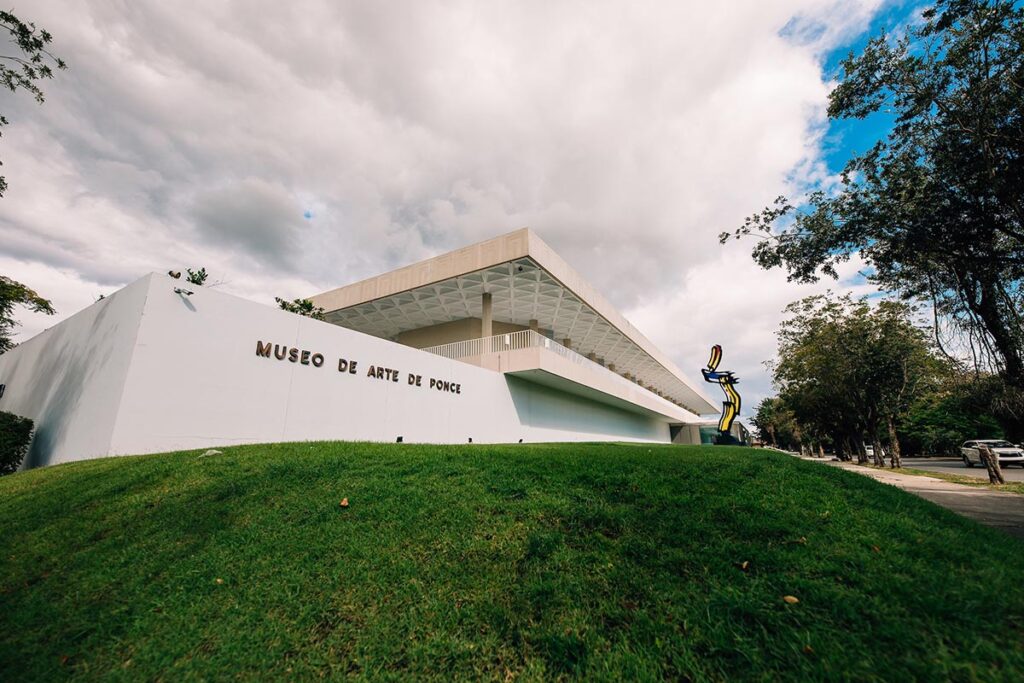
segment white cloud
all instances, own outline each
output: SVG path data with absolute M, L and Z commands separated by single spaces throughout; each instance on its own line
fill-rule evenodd
M 669 350 L 673 361 L 682 369 L 700 378 L 699 368 L 706 364 L 712 344 L 720 344 L 723 348 L 722 368 L 734 371 L 741 381 L 738 389 L 744 401 L 743 416 L 749 416 L 760 399 L 773 393 L 770 375 L 763 364 L 775 356 L 776 343 L 775 332 L 784 317 L 783 310 L 788 304 L 804 297 L 827 292 L 848 292 L 858 298 L 876 291 L 859 275 L 865 264 L 857 258 L 839 266 L 839 280 L 800 285 L 787 282 L 783 271 L 764 271 L 749 258 L 749 244 L 732 244 L 723 248 L 723 258 L 691 268 L 678 289 L 663 292 L 650 301 L 627 312 L 628 318 L 660 348 Z M 735 289 L 728 286 L 729 282 L 736 282 Z
M 703 363 L 708 341 L 721 339 L 752 383 L 772 351 L 777 309 L 801 294 L 776 273 L 764 274 L 749 261 L 749 244 L 722 249 L 716 236 L 803 180 L 825 178 L 819 150 L 828 86 L 821 71 L 821 54 L 863 29 L 883 0 L 789 0 L 718 3 L 474 2 L 339 3 L 309 0 L 292 2 L 138 2 L 38 0 L 22 13 L 54 34 L 53 48 L 71 67 L 44 85 L 49 99 L 41 108 L 24 97 L 12 98 L 0 154 L 11 189 L 0 203 L 0 252 L 5 273 L 56 299 L 62 315 L 149 271 L 204 265 L 229 292 L 270 303 L 274 296 L 303 296 L 528 224 L 676 358 Z M 740 298 L 717 294 L 727 268 L 740 276 L 744 293 Z M 53 321 L 26 320 L 25 336 Z M 659 318 L 661 309 L 675 311 L 676 319 Z

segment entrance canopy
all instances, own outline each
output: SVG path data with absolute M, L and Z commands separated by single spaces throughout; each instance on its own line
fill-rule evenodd
M 531 329 L 695 415 L 718 412 L 718 406 L 544 242 L 527 228 L 312 297 L 314 304 L 325 309 L 327 322 L 413 346 L 438 348 L 441 344 Z

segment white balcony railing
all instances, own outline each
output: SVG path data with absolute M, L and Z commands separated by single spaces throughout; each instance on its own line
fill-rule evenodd
M 481 364 L 481 358 L 487 355 L 532 348 L 543 348 L 573 363 L 586 367 L 591 370 L 606 373 L 624 386 L 646 390 L 650 390 L 557 342 L 532 330 L 522 330 L 515 332 L 427 347 L 420 350 L 451 359 L 459 360 L 473 364 Z M 656 396 L 685 409 L 690 410 L 686 406 L 670 397 L 663 397 L 650 392 Z
M 516 332 L 428 347 L 421 350 L 455 360 L 478 357 L 487 354 L 553 345 L 562 346 L 532 330 L 522 330 Z M 567 351 L 571 351 L 563 347 Z

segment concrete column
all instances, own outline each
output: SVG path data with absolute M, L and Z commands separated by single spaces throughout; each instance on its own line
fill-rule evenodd
M 491 293 L 486 292 L 482 294 L 482 324 L 481 337 L 489 337 L 493 335 L 492 316 L 492 297 Z
M 571 339 L 569 338 L 564 338 L 562 341 L 562 345 L 570 349 L 572 348 Z

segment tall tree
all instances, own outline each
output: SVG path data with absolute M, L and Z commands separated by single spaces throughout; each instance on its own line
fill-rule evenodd
M 893 467 L 900 467 L 899 444 L 895 426 L 935 370 L 937 362 L 930 352 L 925 333 L 911 323 L 911 308 L 898 302 L 883 302 L 873 307 L 864 300 L 855 301 L 848 297 L 813 296 L 791 304 L 786 310 L 791 314 L 779 329 L 779 360 L 774 367 L 774 380 L 783 402 L 791 411 L 806 440 L 819 443 L 827 437 L 844 460 L 855 454 L 860 462 L 866 461 L 865 439 L 871 443 L 876 465 L 883 465 L 882 429 L 888 434 Z
M 967 440 L 983 438 L 1003 438 L 1005 434 L 992 409 L 994 400 L 1002 392 L 1002 383 L 999 378 L 991 375 L 978 377 L 972 372 L 964 372 L 953 366 L 942 366 L 932 381 L 925 386 L 909 407 L 907 413 L 897 422 L 897 429 L 901 435 L 901 445 L 906 445 L 912 454 L 942 454 L 960 457 L 960 445 Z
M 795 425 L 793 413 L 779 397 L 770 397 L 762 399 L 750 421 L 758 431 L 760 439 L 777 448 L 790 449 L 799 448 L 799 443 L 794 434 L 798 431 Z
M 880 426 L 888 436 L 890 464 L 894 468 L 901 467 L 901 448 L 896 426 L 899 419 L 908 412 L 915 399 L 938 382 L 942 372 L 942 364 L 932 353 L 925 332 L 911 323 L 912 309 L 897 302 L 883 301 L 864 318 L 868 326 L 867 347 L 867 377 L 870 399 L 876 406 L 874 412 Z M 880 459 L 882 453 L 878 426 L 873 430 L 875 455 Z
M 0 275 L 0 354 L 16 346 L 11 338 L 14 329 L 19 323 L 14 319 L 13 314 L 15 306 L 22 305 L 35 312 L 53 315 L 55 311 L 50 301 L 42 297 L 30 288 L 5 276 Z
M 865 429 L 863 423 L 863 388 L 855 378 L 850 356 L 851 338 L 845 337 L 842 327 L 842 304 L 819 296 L 792 303 L 786 310 L 791 315 L 781 326 L 779 332 L 779 361 L 774 367 L 774 381 L 780 389 L 780 397 L 793 412 L 796 422 L 803 427 L 800 432 L 812 432 L 818 435 L 829 435 L 840 456 L 846 459 L 855 454 L 861 461 L 867 456 L 862 440 Z
M 868 261 L 871 281 L 904 297 L 930 302 L 939 322 L 936 333 L 958 330 L 979 364 L 1000 371 L 1019 396 L 1024 388 L 1024 289 L 1024 20 L 1022 3 L 1005 0 L 940 0 L 899 36 L 879 35 L 842 63 L 842 76 L 830 96 L 828 112 L 831 119 L 861 119 L 885 110 L 895 118 L 889 136 L 846 164 L 837 192 L 819 191 L 794 204 L 782 197 L 720 240 L 761 233 L 752 255 L 762 267 L 785 267 L 792 281 L 815 281 L 821 273 L 836 277 L 836 266 L 856 254 Z
M 0 82 L 12 92 L 23 89 L 29 92 L 39 104 L 44 102 L 44 93 L 36 82 L 53 77 L 53 67 L 62 70 L 67 68 L 65 62 L 51 53 L 47 47 L 52 41 L 51 33 L 36 27 L 34 23 L 22 21 L 10 11 L 0 11 L 0 28 L 7 30 L 10 46 L 0 57 Z M 5 177 L 0 176 L 0 198 L 7 189 Z M 9 122 L 4 116 L 0 116 L 0 128 Z

